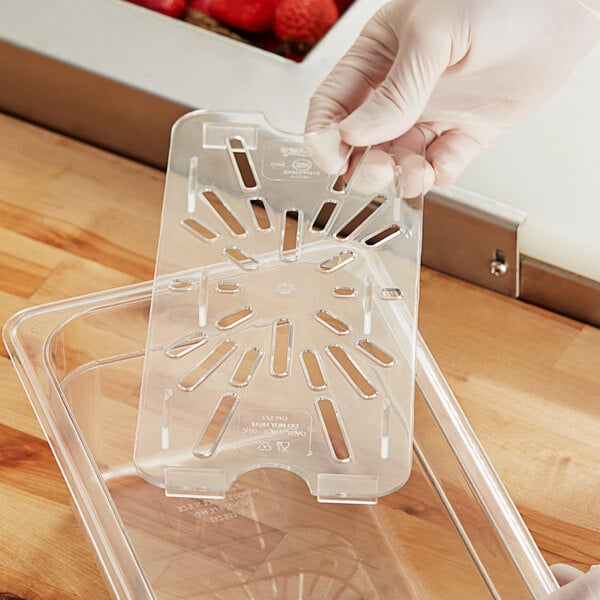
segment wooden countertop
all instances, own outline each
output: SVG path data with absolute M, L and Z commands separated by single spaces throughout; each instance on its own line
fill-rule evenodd
M 600 561 L 600 330 L 423 268 L 422 275 L 420 329 L 548 562 L 565 561 L 585 570 Z M 152 278 L 163 190 L 163 173 L 0 114 L 0 322 L 24 307 Z M 0 349 L 0 591 L 31 599 L 105 599 L 109 597 L 89 543 L 71 505 L 68 491 L 4 348 Z

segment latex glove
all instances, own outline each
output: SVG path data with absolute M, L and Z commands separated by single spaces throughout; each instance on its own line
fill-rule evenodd
M 562 588 L 547 596 L 547 600 L 600 600 L 600 566 L 592 567 L 587 574 L 583 574 L 580 570 L 565 564 L 557 564 L 550 567 Z
M 381 9 L 367 25 L 353 46 L 324 81 L 311 99 L 306 131 L 315 132 L 339 121 L 338 137 L 327 133 L 319 152 L 324 170 L 334 169 L 347 154 L 349 146 L 381 146 L 400 166 L 409 166 L 420 146 L 418 130 L 425 132 L 426 156 L 425 188 L 452 182 L 469 162 L 558 88 L 572 70 L 600 39 L 600 0 L 395 0 Z M 374 177 L 392 178 L 393 165 L 381 155 L 373 155 Z

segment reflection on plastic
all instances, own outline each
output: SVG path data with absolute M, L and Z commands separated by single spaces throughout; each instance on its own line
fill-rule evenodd
M 341 418 L 332 401 L 327 398 L 321 398 L 316 401 L 319 414 L 328 442 L 329 447 L 335 460 L 341 462 L 348 462 L 350 459 L 350 455 L 345 434 L 342 427 Z
M 221 397 L 213 411 L 206 426 L 193 450 L 194 455 L 201 458 L 208 457 L 214 454 L 230 422 L 239 401 L 238 396 L 234 393 L 227 393 Z
M 223 362 L 237 349 L 238 344 L 231 340 L 225 340 L 221 342 L 202 359 L 179 381 L 178 386 L 182 391 L 190 392 L 194 390 L 224 363 Z

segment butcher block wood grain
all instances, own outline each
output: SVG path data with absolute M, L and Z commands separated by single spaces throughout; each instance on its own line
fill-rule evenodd
M 584 569 L 600 561 L 600 330 L 423 268 L 419 327 L 547 561 L 564 561 Z M 0 323 L 22 308 L 152 278 L 164 182 L 164 173 L 0 114 Z M 4 348 L 0 355 L 0 591 L 31 600 L 104 600 L 110 597 L 84 531 L 72 508 L 68 491 Z M 310 540 L 304 539 L 306 513 L 298 510 L 297 535 L 281 537 L 290 527 L 277 510 L 278 499 L 260 471 L 250 475 L 249 486 L 261 491 L 252 505 L 266 514 L 259 537 L 249 529 L 245 544 L 232 545 L 216 538 L 208 517 L 190 519 L 189 526 L 209 541 L 200 548 L 192 537 L 186 542 L 197 558 L 212 567 L 220 562 L 243 573 L 264 568 L 260 553 L 274 552 L 283 564 L 300 552 L 310 552 Z M 336 568 L 325 587 L 332 598 L 350 581 L 367 598 L 397 581 L 387 558 L 378 562 L 366 553 L 382 551 L 379 521 L 366 530 L 361 574 L 353 569 L 357 558 L 336 550 Z M 452 529 L 423 498 L 424 480 L 417 475 L 407 488 L 402 507 L 384 504 L 391 536 L 394 528 L 418 527 L 433 556 L 449 551 Z M 135 510 L 138 485 L 127 477 L 110 488 L 116 500 L 131 509 L 121 516 L 133 530 L 138 548 L 152 548 L 152 520 L 146 512 Z M 162 556 L 148 556 L 155 566 L 155 585 L 168 597 L 169 582 L 185 580 L 193 590 L 195 572 L 181 564 L 174 572 L 164 557 L 182 542 L 174 530 Z M 468 557 L 454 556 L 453 562 L 436 563 L 440 577 L 430 594 L 450 598 L 443 578 L 456 578 L 468 597 L 479 597 L 467 574 Z M 352 523 L 354 508 L 330 512 L 331 545 L 338 550 L 345 523 Z M 404 564 L 425 570 L 428 566 L 413 559 L 424 548 L 403 548 Z M 268 573 L 248 593 L 267 598 Z M 281 472 L 281 477 L 291 494 L 299 481 Z M 164 495 L 156 489 L 156 511 L 167 511 Z M 226 585 L 229 574 L 214 567 L 212 576 Z M 306 580 L 318 595 L 324 583 Z M 324 556 L 316 552 L 313 559 L 322 565 Z M 133 400 L 122 410 L 134 410 Z

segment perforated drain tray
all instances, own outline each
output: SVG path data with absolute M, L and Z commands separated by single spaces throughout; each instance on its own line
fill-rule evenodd
M 409 476 L 412 444 L 412 415 L 422 207 L 422 198 L 402 198 L 398 179 L 375 193 L 361 193 L 359 183 L 370 151 L 366 152 L 349 182 L 321 170 L 313 155 L 316 141 L 274 130 L 260 114 L 198 112 L 186 115 L 174 125 L 162 218 L 135 448 L 135 463 L 141 475 L 173 496 L 221 498 L 240 474 L 260 467 L 277 467 L 293 471 L 305 480 L 311 492 L 324 502 L 373 502 L 401 486 Z

